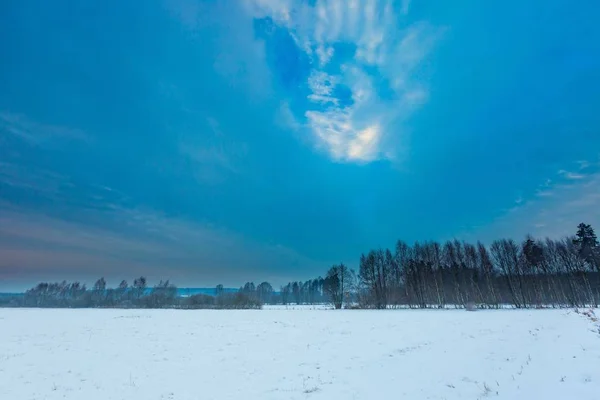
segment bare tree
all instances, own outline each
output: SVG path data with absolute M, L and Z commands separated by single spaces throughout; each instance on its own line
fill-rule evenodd
M 288 284 L 282 287 L 281 287 L 280 291 L 281 295 L 282 304 L 286 305 L 290 302 L 289 301 L 291 290 L 291 285 L 289 282 Z
M 497 308 L 500 306 L 495 283 L 495 270 L 487 248 L 479 241 L 477 245 L 479 268 L 483 277 L 485 282 L 484 297 L 484 301 L 488 306 Z
M 364 302 L 369 305 L 381 309 L 386 308 L 388 304 L 388 283 L 391 279 L 391 272 L 392 266 L 387 263 L 384 251 L 381 249 L 370 251 L 367 256 L 362 255 L 360 261 L 359 278 L 365 291 L 364 296 Z
M 273 288 L 270 283 L 266 282 L 263 282 L 257 286 L 256 290 L 257 296 L 260 302 L 264 304 L 265 303 L 270 303 L 272 298 L 273 292 Z
M 519 271 L 520 267 L 519 248 L 513 240 L 502 239 L 493 242 L 491 246 L 491 251 L 492 257 L 498 267 L 504 274 L 512 299 L 513 304 L 518 308 L 526 306 L 526 303 L 523 294 Z
M 328 271 L 324 283 L 324 290 L 327 296 L 337 310 L 342 308 L 349 289 L 351 287 L 352 275 L 349 269 L 342 263 L 341 264 L 332 266 Z
M 106 282 L 104 278 L 102 277 L 96 281 L 93 287 L 92 302 L 93 300 L 94 305 L 99 306 L 104 305 L 106 300 Z

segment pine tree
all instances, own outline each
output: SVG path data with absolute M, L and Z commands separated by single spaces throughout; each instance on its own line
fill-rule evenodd
M 576 236 L 573 240 L 573 243 L 578 247 L 579 257 L 593 266 L 600 269 L 599 244 L 597 237 L 591 225 L 583 223 L 578 225 Z

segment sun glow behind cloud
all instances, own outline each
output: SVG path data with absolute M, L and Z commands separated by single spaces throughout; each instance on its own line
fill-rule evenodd
M 408 1 L 397 4 L 390 1 L 318 1 L 314 4 L 286 1 L 254 0 L 246 3 L 249 12 L 256 19 L 266 19 L 278 29 L 285 29 L 293 39 L 296 46 L 309 61 L 307 77 L 304 82 L 307 93 L 303 96 L 302 86 L 293 88 L 290 97 L 297 97 L 292 105 L 294 118 L 303 122 L 303 126 L 311 132 L 315 146 L 325 151 L 334 160 L 344 162 L 368 162 L 384 158 L 393 158 L 399 153 L 388 148 L 401 148 L 405 139 L 403 124 L 413 112 L 427 100 L 428 93 L 425 83 L 413 78 L 412 73 L 426 57 L 442 31 L 424 22 L 408 23 L 406 15 L 409 11 Z

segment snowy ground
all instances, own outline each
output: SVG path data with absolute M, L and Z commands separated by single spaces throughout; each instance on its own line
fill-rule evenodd
M 600 399 L 600 336 L 589 318 L 565 310 L 497 311 L 430 310 L 340 311 L 316 309 L 268 309 L 260 311 L 93 310 L 56 310 L 0 309 L 0 399 L 25 400 L 195 399 L 328 399 L 524 399 Z

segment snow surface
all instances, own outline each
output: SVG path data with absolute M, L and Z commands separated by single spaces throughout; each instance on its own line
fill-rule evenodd
M 425 310 L 339 311 L 293 307 L 250 311 L 106 310 L 60 310 L 0 309 L 0 399 L 20 400 L 65 399 L 88 400 L 133 399 L 153 400 L 170 399 L 328 399 L 546 399 L 600 399 L 600 337 L 597 326 L 581 315 L 565 310 L 507 310 L 468 312 L 461 310 Z

